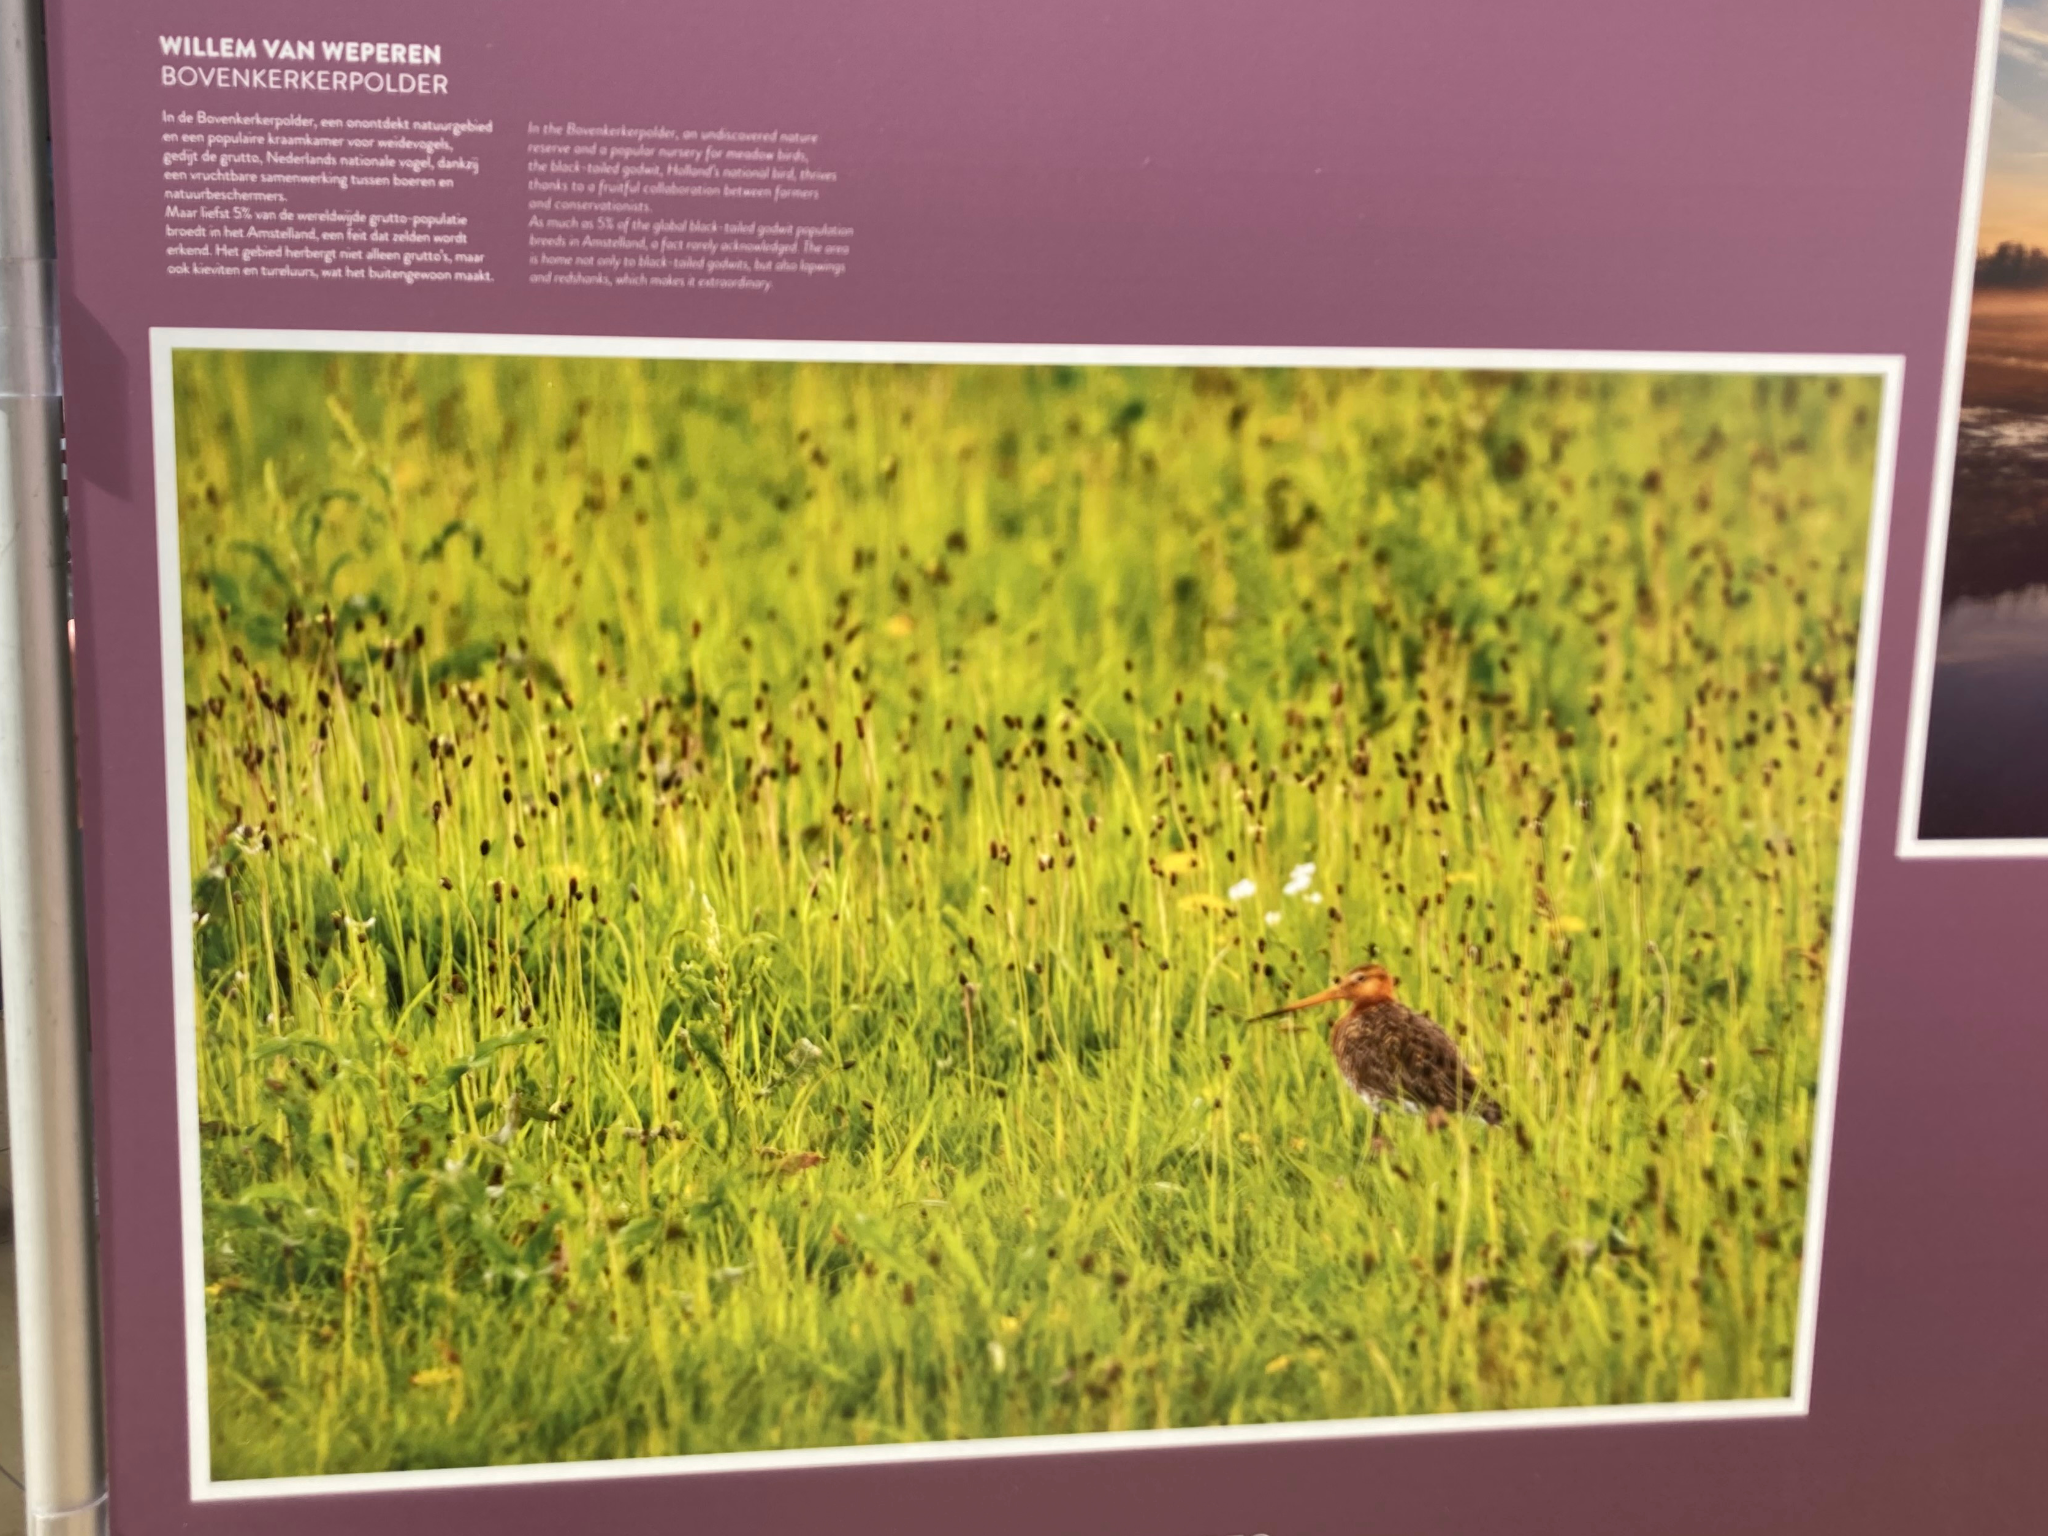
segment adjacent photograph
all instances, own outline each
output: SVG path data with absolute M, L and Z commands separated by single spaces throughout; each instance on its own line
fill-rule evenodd
M 2048 247 L 2048 2 L 1991 0 L 1984 25 L 1996 29 L 1994 77 L 1978 86 L 1991 95 L 1974 252 L 1965 252 L 1970 278 L 1962 359 L 1959 402 L 1953 413 L 1952 467 L 1936 490 L 1936 543 L 1921 645 L 1916 728 L 1919 797 L 1907 800 L 1902 840 L 1906 852 L 2048 853 L 2048 619 Z
M 178 900 L 186 904 L 187 1234 L 198 1462 L 217 1482 L 718 1455 L 1407 1419 L 1501 1410 L 1788 1401 L 1810 1345 L 1810 1273 L 1859 655 L 1888 377 L 1881 372 L 1619 371 L 317 352 L 177 346 L 168 357 L 173 753 Z M 2045 286 L 1982 287 L 2001 362 L 1972 360 L 1977 499 L 1958 498 L 1957 602 L 1945 646 L 2043 621 L 2048 548 L 2007 465 L 2034 463 L 2033 305 Z

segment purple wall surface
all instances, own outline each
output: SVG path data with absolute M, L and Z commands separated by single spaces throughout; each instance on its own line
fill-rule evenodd
M 1970 0 L 1744 0 L 1685 6 L 1610 0 L 1458 5 L 1047 0 L 997 9 L 905 0 L 733 5 L 370 3 L 332 10 L 213 0 L 176 7 L 50 0 L 70 445 L 114 1527 L 123 1532 L 646 1530 L 1043 1533 L 1574 1532 L 1776 1536 L 2033 1529 L 2048 1327 L 2036 1295 L 2048 1254 L 2036 1107 L 2048 1046 L 2034 970 L 2048 866 L 1898 861 L 1893 852 L 1979 16 Z M 1905 391 L 1877 671 L 1811 1415 L 1802 1419 L 1558 1429 L 862 1467 L 195 1505 L 189 1499 L 180 1273 L 163 723 L 146 342 L 152 325 L 828 339 L 1600 349 L 1903 354 Z M 213 281 L 165 272 L 159 128 L 164 110 L 275 111 L 301 102 L 161 88 L 162 34 L 441 39 L 451 91 L 432 111 L 496 122 L 483 173 L 460 192 L 497 279 L 489 286 Z M 540 288 L 525 282 L 523 124 L 579 113 L 585 120 L 781 126 L 818 132 L 840 177 L 828 215 L 857 228 L 847 274 L 748 293 Z

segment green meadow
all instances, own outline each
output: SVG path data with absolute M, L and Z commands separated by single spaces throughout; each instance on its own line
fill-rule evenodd
M 1782 1395 L 1790 1391 L 1880 385 L 1869 379 L 606 361 L 182 352 L 175 373 L 210 1431 L 216 1477 L 298 1474 Z M 1508 1123 L 1372 1116 L 1336 1076 L 1321 1015 L 1245 1020 L 1372 958 L 1457 1037 Z

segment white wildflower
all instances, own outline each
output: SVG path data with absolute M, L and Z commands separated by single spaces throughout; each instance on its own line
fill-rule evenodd
M 1227 893 L 1228 899 L 1234 902 L 1240 902 L 1256 894 L 1258 885 L 1250 878 L 1243 878 L 1229 887 Z
M 1282 895 L 1292 897 L 1301 895 L 1307 891 L 1316 873 L 1316 865 L 1310 861 L 1294 866 L 1283 889 Z
M 1268 926 L 1277 926 L 1281 920 L 1281 914 L 1277 911 L 1267 911 L 1264 916 Z

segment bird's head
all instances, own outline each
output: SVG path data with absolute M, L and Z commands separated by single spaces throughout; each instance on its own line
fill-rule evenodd
M 1327 1003 L 1343 1002 L 1355 1005 L 1367 1005 L 1393 1000 L 1395 993 L 1395 979 L 1379 964 L 1370 964 L 1350 970 L 1332 986 L 1318 993 L 1287 1003 L 1275 1010 L 1255 1017 L 1254 1021 L 1273 1018 Z

